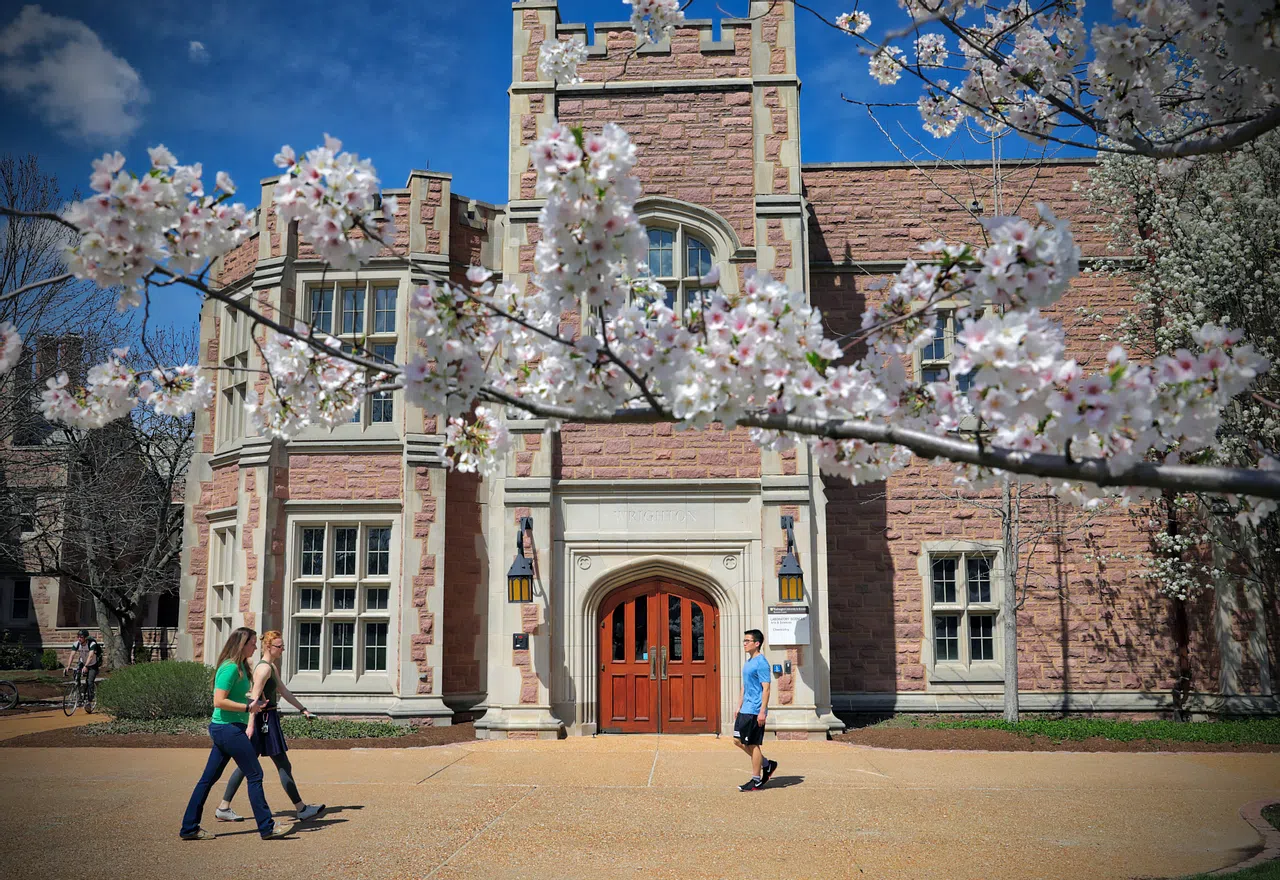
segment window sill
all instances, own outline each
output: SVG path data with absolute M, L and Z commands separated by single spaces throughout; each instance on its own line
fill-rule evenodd
M 941 684 L 952 683 L 981 684 L 1003 684 L 1003 670 L 1000 663 L 993 661 L 978 661 L 967 666 L 957 663 L 941 662 L 935 663 L 929 671 L 929 682 Z
M 300 672 L 294 674 L 286 683 L 287 687 L 296 694 L 316 693 L 369 694 L 389 694 L 393 691 L 390 673 L 379 672 L 362 674 L 358 679 L 351 674 L 331 673 L 326 676 L 311 672 Z

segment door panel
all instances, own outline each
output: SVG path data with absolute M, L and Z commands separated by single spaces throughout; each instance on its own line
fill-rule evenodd
M 600 697 L 600 727 L 611 732 L 686 733 L 715 732 L 718 728 L 718 615 L 715 606 L 700 592 L 666 580 L 656 579 L 631 585 L 610 596 L 601 608 L 599 629 Z

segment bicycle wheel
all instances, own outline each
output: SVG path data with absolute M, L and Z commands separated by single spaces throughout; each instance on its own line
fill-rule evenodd
M 17 706 L 19 697 L 18 690 L 14 682 L 7 681 L 0 681 L 0 710 L 8 710 Z
M 80 698 L 80 689 L 78 685 L 73 683 L 67 686 L 64 691 L 62 707 L 65 715 L 69 717 L 73 715 L 79 704 Z

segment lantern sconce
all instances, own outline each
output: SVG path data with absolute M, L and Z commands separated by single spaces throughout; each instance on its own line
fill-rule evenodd
M 796 602 L 803 601 L 803 571 L 795 554 L 794 516 L 784 514 L 781 518 L 781 527 L 786 530 L 787 542 L 787 549 L 778 570 L 779 600 L 785 602 Z
M 516 538 L 516 556 L 507 573 L 508 583 L 508 602 L 513 603 L 532 603 L 533 564 L 531 556 L 526 556 L 524 550 L 524 536 L 527 531 L 531 533 L 533 528 L 532 517 L 521 517 Z

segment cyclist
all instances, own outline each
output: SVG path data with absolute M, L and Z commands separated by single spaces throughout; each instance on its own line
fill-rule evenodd
M 72 664 L 76 663 L 75 680 L 77 689 L 81 686 L 81 676 L 84 675 L 84 684 L 83 699 L 87 708 L 92 705 L 96 679 L 101 666 L 103 650 L 97 640 L 93 639 L 87 629 L 80 629 L 64 671 L 64 676 L 70 671 Z

